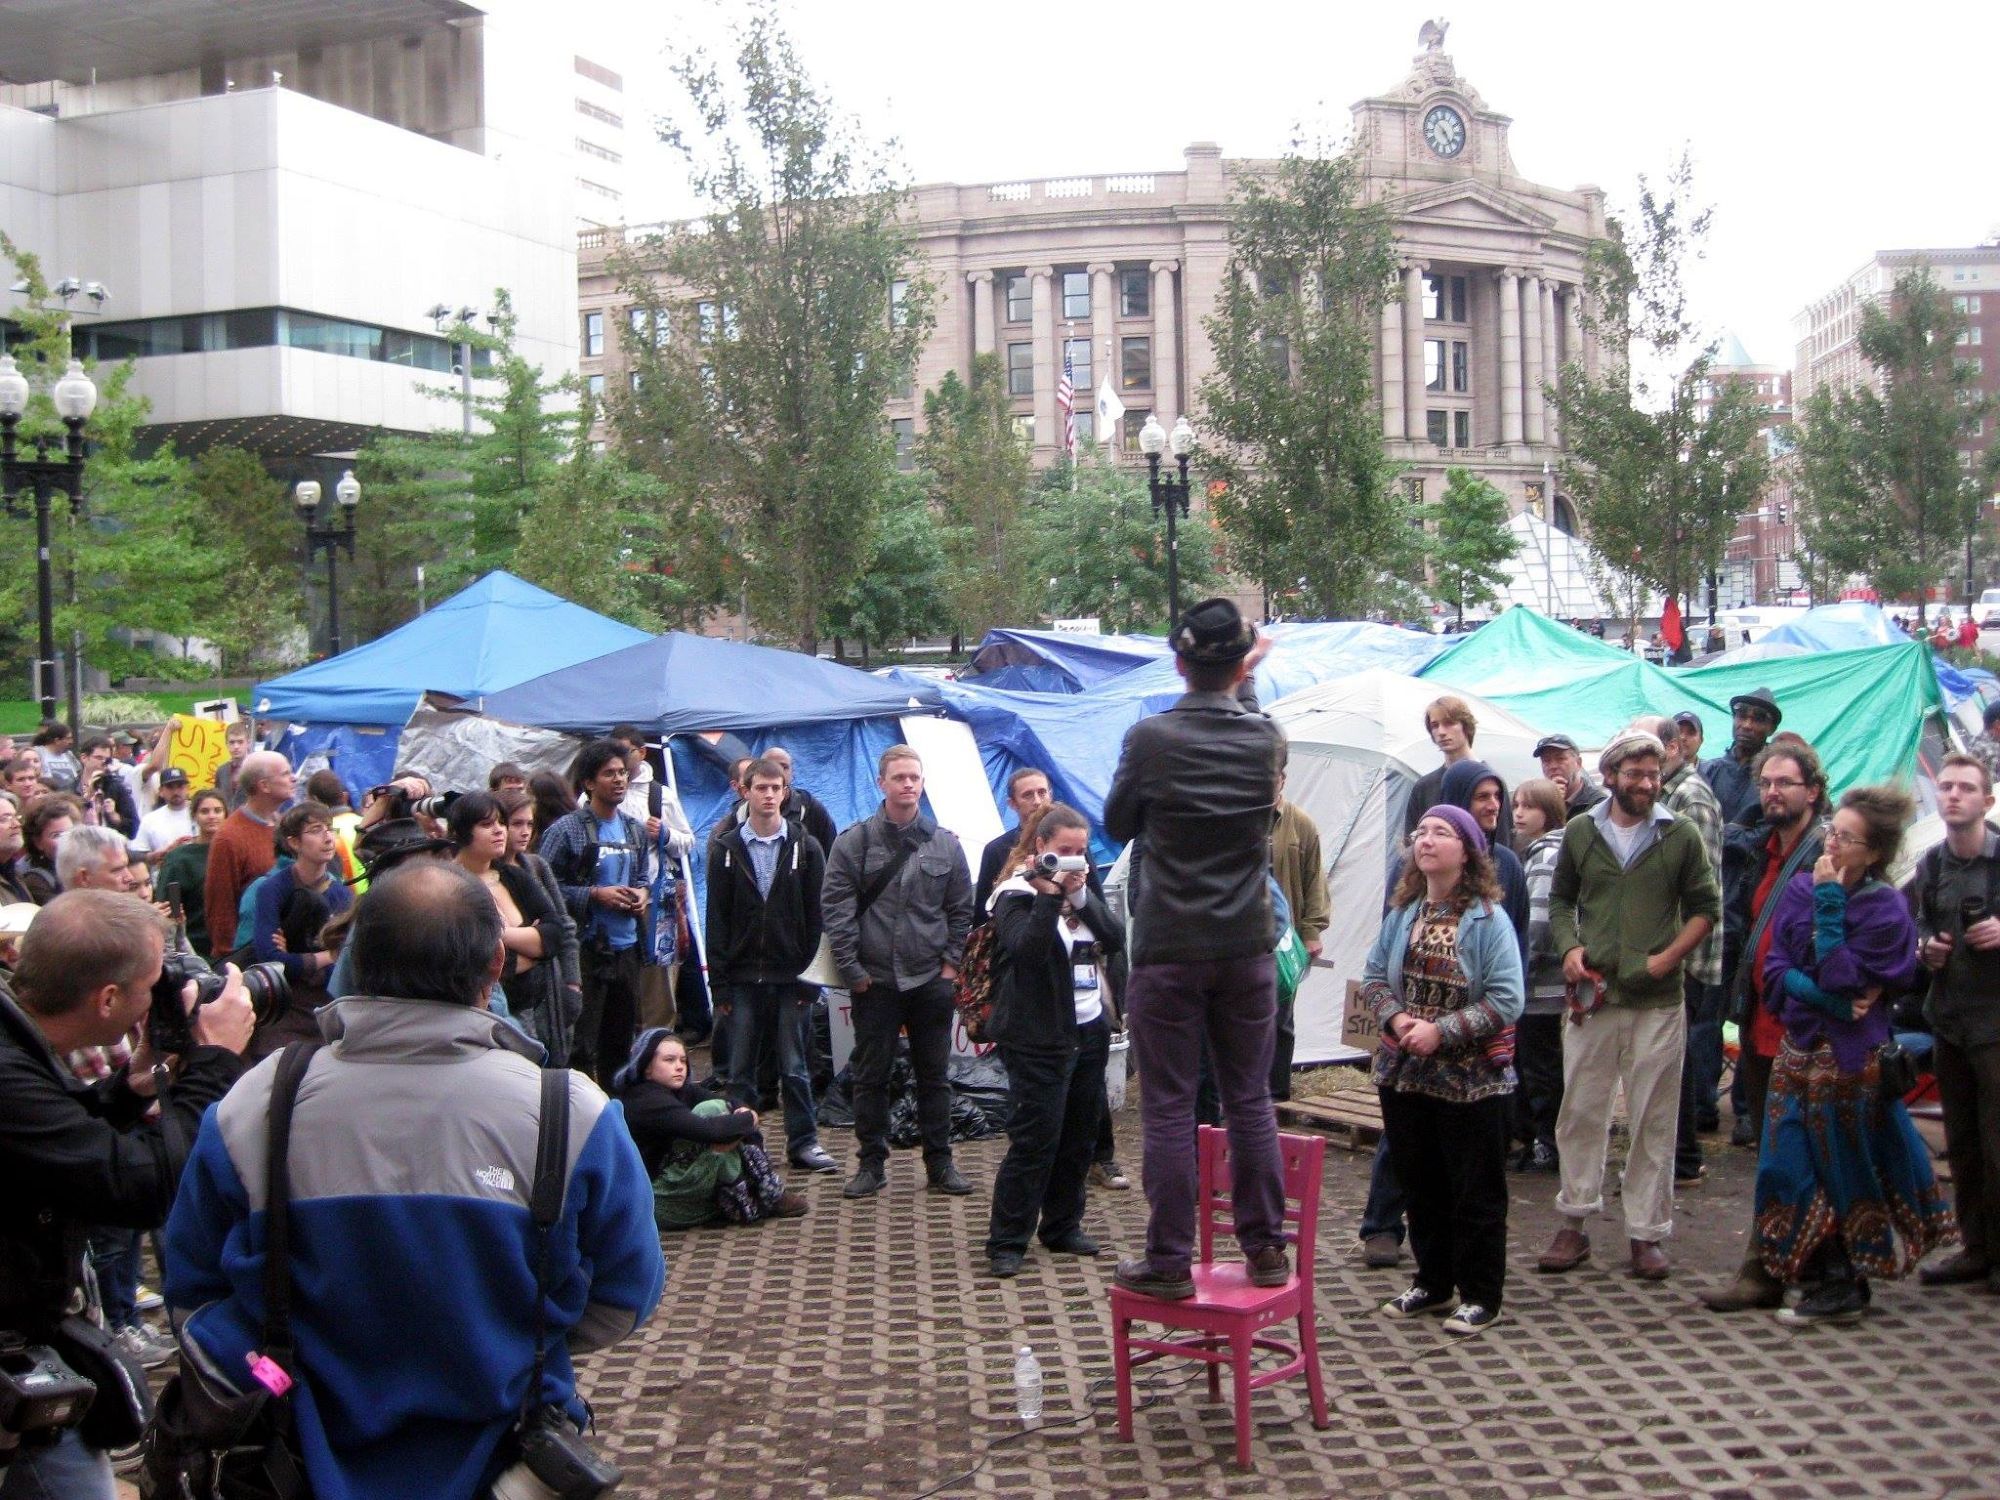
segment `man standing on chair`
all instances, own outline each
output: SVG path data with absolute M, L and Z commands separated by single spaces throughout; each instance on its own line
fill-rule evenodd
M 1205 1040 L 1228 1128 L 1236 1231 L 1253 1285 L 1282 1287 L 1290 1277 L 1284 1230 L 1284 1182 L 1269 1080 L 1276 1020 L 1274 919 L 1267 881 L 1283 736 L 1258 709 L 1250 672 L 1269 647 L 1230 601 L 1218 597 L 1190 608 L 1171 636 L 1177 668 L 1189 689 L 1172 707 L 1129 730 L 1103 815 L 1108 836 L 1134 844 L 1130 876 L 1131 960 L 1127 1021 L 1143 1079 L 1144 1186 L 1150 1209 L 1145 1256 L 1120 1262 L 1115 1280 L 1127 1290 L 1172 1301 L 1192 1296 L 1197 1187 L 1195 1100 Z

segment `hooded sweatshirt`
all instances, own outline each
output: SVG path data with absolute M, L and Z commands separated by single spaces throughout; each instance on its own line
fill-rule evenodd
M 1516 933 L 1524 974 L 1529 967 L 1528 936 L 1530 905 L 1528 889 L 1521 861 L 1506 841 L 1504 831 L 1489 836 L 1489 849 L 1502 890 L 1501 906 Z M 1482 761 L 1468 759 L 1445 767 L 1440 794 L 1441 801 L 1471 811 L 1472 796 L 1481 784 L 1490 780 L 1499 785 L 1502 827 L 1510 806 L 1507 787 L 1496 771 Z

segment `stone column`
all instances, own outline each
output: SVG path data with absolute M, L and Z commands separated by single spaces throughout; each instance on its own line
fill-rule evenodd
M 1413 442 L 1426 439 L 1425 410 L 1423 285 L 1425 266 L 1421 263 L 1412 263 L 1404 268 L 1403 347 L 1405 436 Z
M 1154 410 L 1163 427 L 1170 431 L 1179 413 L 1178 312 L 1175 293 L 1175 274 L 1179 267 L 1175 260 L 1155 260 L 1148 266 L 1152 274 L 1153 362 Z M 1114 381 L 1122 378 L 1114 372 Z
M 1582 293 L 1580 285 L 1572 284 L 1565 288 L 1563 298 L 1564 344 L 1562 355 L 1562 363 L 1579 363 L 1583 362 L 1584 334 L 1582 323 Z
M 1556 286 L 1555 281 L 1546 278 L 1542 281 L 1539 314 L 1541 329 L 1542 356 L 1540 380 L 1545 389 L 1554 387 L 1558 381 L 1559 359 L 1557 339 Z M 1558 433 L 1559 415 L 1553 402 L 1544 395 L 1544 429 L 1546 442 L 1553 445 L 1559 441 Z
M 1500 435 L 1503 443 L 1517 444 L 1523 441 L 1523 396 L 1521 376 L 1520 270 L 1509 267 L 1501 270 L 1496 277 L 1499 305 Z
M 994 274 L 990 269 L 968 273 L 967 279 L 972 285 L 973 352 L 976 356 L 994 353 L 995 343 L 993 297 Z
M 1543 359 L 1543 326 L 1541 314 L 1541 279 L 1537 274 L 1527 274 L 1520 284 L 1520 320 L 1522 339 L 1523 427 L 1525 441 L 1530 444 L 1543 444 L 1546 440 L 1542 373 Z
M 1403 314 L 1399 303 L 1384 303 L 1381 314 L 1379 336 L 1380 356 L 1379 379 L 1381 396 L 1382 430 L 1385 439 L 1402 440 L 1406 431 L 1403 378 Z
M 1035 427 L 1035 448 L 1040 449 L 1056 445 L 1059 437 L 1054 428 L 1054 389 L 1057 369 L 1052 301 L 1053 268 L 1045 265 L 1030 268 L 1032 308 L 1031 335 L 1033 343 L 1033 396 Z
M 1091 279 L 1091 305 L 1092 367 L 1088 380 L 1079 376 L 1077 398 L 1079 407 L 1088 410 L 1094 405 L 1094 392 L 1107 370 L 1117 378 L 1112 362 L 1114 354 L 1115 286 L 1115 266 L 1110 263 L 1091 263 L 1087 268 Z

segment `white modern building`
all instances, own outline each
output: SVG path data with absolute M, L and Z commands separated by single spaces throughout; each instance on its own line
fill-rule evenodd
M 456 426 L 461 418 L 453 351 L 431 309 L 491 311 L 496 287 L 512 296 L 519 350 L 554 376 L 577 367 L 575 306 L 580 84 L 605 85 L 582 76 L 562 8 L 528 0 L 357 0 L 301 6 L 293 0 L 0 0 L 0 223 L 54 281 L 94 282 L 108 297 L 72 296 L 79 353 L 136 360 L 135 388 L 150 400 L 157 433 L 189 451 L 224 442 L 258 450 L 277 473 L 316 473 L 379 428 L 416 432 Z M 0 299 L 3 320 L 19 299 Z

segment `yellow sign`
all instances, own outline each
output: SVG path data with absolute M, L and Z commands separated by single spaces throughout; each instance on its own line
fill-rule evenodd
M 188 775 L 191 792 L 214 786 L 217 769 L 229 758 L 226 740 L 227 725 L 220 721 L 176 714 L 171 724 L 167 758 L 169 766 L 184 770 Z

